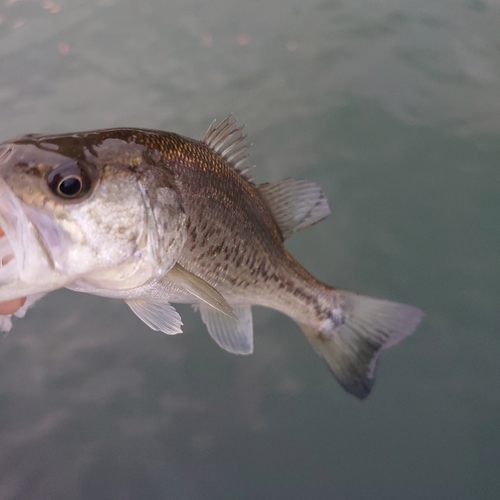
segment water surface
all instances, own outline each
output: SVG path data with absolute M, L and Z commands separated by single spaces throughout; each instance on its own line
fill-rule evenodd
M 499 133 L 500 129 L 500 3 L 496 0 L 338 0 L 324 1 L 130 0 L 0 1 L 0 140 L 29 132 L 50 133 L 118 126 L 161 128 L 200 138 L 211 121 L 232 112 L 247 126 L 258 182 L 297 176 L 320 183 L 332 203 L 331 217 L 289 241 L 289 248 L 308 270 L 332 285 L 417 305 L 428 313 L 417 333 L 384 356 L 374 394 L 363 404 L 341 391 L 293 322 L 270 310 L 255 309 L 255 353 L 248 357 L 232 356 L 216 347 L 195 312 L 180 306 L 186 334 L 172 338 L 149 330 L 122 303 L 63 291 L 47 296 L 0 344 L 0 500 L 181 499 L 497 499 L 500 494 L 500 265 Z

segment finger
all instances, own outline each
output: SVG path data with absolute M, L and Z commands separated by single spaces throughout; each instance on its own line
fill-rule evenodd
M 0 302 L 0 315 L 9 315 L 14 313 L 15 312 L 25 304 L 26 298 L 17 298 L 19 299 L 15 299 L 8 301 L 4 302 Z

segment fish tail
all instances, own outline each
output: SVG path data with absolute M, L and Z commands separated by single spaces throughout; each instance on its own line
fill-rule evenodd
M 335 297 L 328 319 L 321 322 L 319 328 L 301 324 L 303 331 L 317 353 L 326 363 L 335 378 L 347 391 L 360 399 L 366 398 L 374 385 L 377 363 L 382 351 L 396 344 L 413 332 L 423 316 L 422 311 L 413 306 L 367 297 L 344 291 L 334 290 Z

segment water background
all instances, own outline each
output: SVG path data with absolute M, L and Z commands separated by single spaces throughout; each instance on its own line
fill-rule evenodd
M 491 500 L 500 498 L 500 141 L 500 2 L 496 0 L 229 0 L 0 0 L 0 140 L 29 132 L 64 132 L 119 126 L 158 128 L 200 138 L 211 121 L 233 112 L 248 129 L 258 182 L 291 177 L 311 179 L 323 186 L 334 212 L 326 221 L 291 238 L 288 247 L 312 274 L 335 286 L 418 305 L 428 313 L 417 333 L 384 357 L 373 396 L 362 403 L 342 392 L 291 320 L 267 309 L 254 309 L 255 353 L 248 357 L 232 356 L 218 348 L 190 307 L 180 307 L 186 334 L 172 338 L 149 330 L 120 302 L 63 291 L 48 296 L 0 342 L 0 500 L 319 499 Z

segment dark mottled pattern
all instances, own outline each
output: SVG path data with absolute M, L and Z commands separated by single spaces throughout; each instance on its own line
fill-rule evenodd
M 305 271 L 285 249 L 282 235 L 267 204 L 254 184 L 238 172 L 223 158 L 204 143 L 172 133 L 150 130 L 126 129 L 105 130 L 55 136 L 27 136 L 19 142 L 36 143 L 37 147 L 84 161 L 92 161 L 97 157 L 101 163 L 108 161 L 138 175 L 154 175 L 157 182 L 172 183 L 182 199 L 182 207 L 187 217 L 186 226 L 188 238 L 179 261 L 181 265 L 217 287 L 221 292 L 254 304 L 271 305 L 293 316 L 299 307 L 302 315 L 312 311 L 320 321 L 328 316 L 331 305 L 321 300 L 321 292 L 328 288 Z

